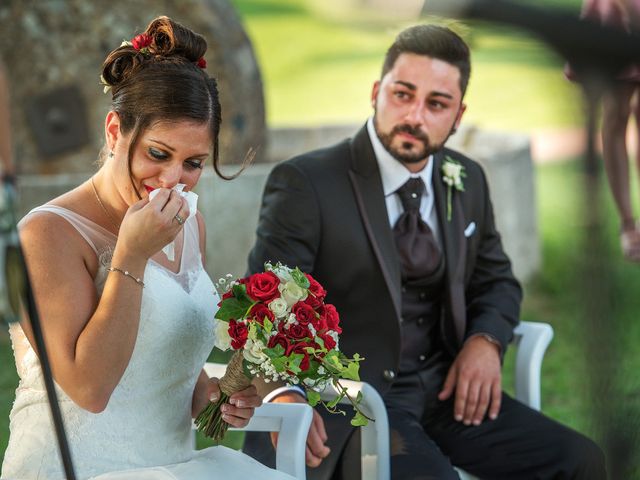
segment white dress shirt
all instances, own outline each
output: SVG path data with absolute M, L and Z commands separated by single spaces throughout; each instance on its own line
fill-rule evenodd
M 379 167 L 390 226 L 393 227 L 403 212 L 402 204 L 399 195 L 395 192 L 412 177 L 421 177 L 425 185 L 425 190 L 422 196 L 420 207 L 420 213 L 421 217 L 433 232 L 435 238 L 440 246 L 442 245 L 439 234 L 439 228 L 435 206 L 433 187 L 433 155 L 430 156 L 425 167 L 419 173 L 412 173 L 399 161 L 392 156 L 382 144 L 376 133 L 372 116 L 367 120 L 367 128 L 377 162 Z

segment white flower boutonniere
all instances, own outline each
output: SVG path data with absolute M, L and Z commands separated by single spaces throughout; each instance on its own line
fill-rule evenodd
M 464 170 L 464 166 L 447 155 L 441 168 L 443 176 L 442 178 L 447 187 L 447 220 L 450 221 L 452 212 L 452 189 L 454 188 L 459 191 L 465 191 L 462 179 L 466 177 L 466 174 Z

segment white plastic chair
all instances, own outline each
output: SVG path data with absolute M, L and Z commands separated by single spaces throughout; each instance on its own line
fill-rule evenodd
M 542 361 L 546 350 L 553 337 L 553 328 L 548 324 L 535 322 L 521 322 L 514 332 L 513 345 L 516 349 L 515 374 L 515 397 L 522 402 L 535 409 L 540 411 L 540 378 Z M 390 476 L 389 432 L 387 415 L 383 400 L 377 391 L 367 384 L 362 382 L 345 381 L 349 394 L 355 396 L 359 390 L 363 392 L 362 407 L 368 415 L 377 420 L 362 428 L 361 434 L 362 444 L 362 478 L 368 480 L 388 480 Z M 477 480 L 476 478 L 458 469 L 461 480 Z M 329 389 L 322 394 L 324 399 L 334 398 L 335 392 Z M 345 398 L 342 403 L 349 403 Z
M 305 455 L 306 439 L 312 420 L 312 410 L 310 406 L 305 404 L 264 404 L 255 410 L 254 415 L 246 427 L 235 430 L 269 432 L 279 432 L 278 444 L 276 450 L 276 469 L 302 480 L 306 479 L 305 462 Z M 219 378 L 223 376 L 227 365 L 214 363 L 206 363 L 204 368 L 209 376 Z

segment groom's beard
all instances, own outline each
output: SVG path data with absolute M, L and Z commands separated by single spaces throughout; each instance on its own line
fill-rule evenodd
M 376 132 L 382 144 L 389 153 L 401 163 L 412 164 L 418 163 L 424 160 L 429 156 L 442 148 L 444 143 L 438 144 L 432 144 L 427 134 L 419 128 L 406 124 L 397 125 L 388 133 L 380 132 L 376 127 Z M 417 140 L 422 143 L 422 148 L 416 148 L 416 144 L 411 142 L 401 142 L 400 145 L 393 145 L 394 138 L 401 132 L 408 133 Z
M 404 164 L 415 164 L 425 160 L 431 155 L 442 149 L 448 138 L 456 132 L 456 128 L 455 121 L 444 140 L 440 143 L 436 143 L 432 144 L 427 134 L 419 128 L 406 124 L 397 125 L 388 133 L 381 132 L 378 126 L 376 115 L 374 114 L 373 121 L 374 129 L 379 139 L 386 150 L 397 160 Z M 415 151 L 415 144 L 410 142 L 402 142 L 399 148 L 392 145 L 393 139 L 399 132 L 404 132 L 408 133 L 418 140 L 422 142 L 422 148 Z

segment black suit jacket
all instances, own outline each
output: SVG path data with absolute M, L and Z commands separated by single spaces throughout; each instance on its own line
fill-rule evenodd
M 389 374 L 398 370 L 400 349 L 401 279 L 399 263 L 387 212 L 378 164 L 365 126 L 354 137 L 331 147 L 302 155 L 277 165 L 270 174 L 265 188 L 257 232 L 257 240 L 249 258 L 250 272 L 262 271 L 265 260 L 280 261 L 311 274 L 328 290 L 326 301 L 335 305 L 340 315 L 343 330 L 339 346 L 349 356 L 356 352 L 366 358 L 361 364 L 361 379 L 371 384 L 383 395 L 390 385 Z M 498 339 L 505 351 L 518 321 L 521 289 L 512 273 L 509 259 L 504 252 L 494 223 L 493 210 L 485 176 L 479 164 L 456 152 L 446 148 L 434 155 L 434 195 L 446 262 L 446 295 L 440 331 L 447 349 L 454 357 L 466 338 L 477 333 L 487 333 Z M 465 170 L 464 193 L 453 189 L 451 221 L 447 219 L 447 186 L 442 182 L 441 167 L 446 155 L 463 164 Z M 465 231 L 473 221 L 476 229 L 466 238 Z

